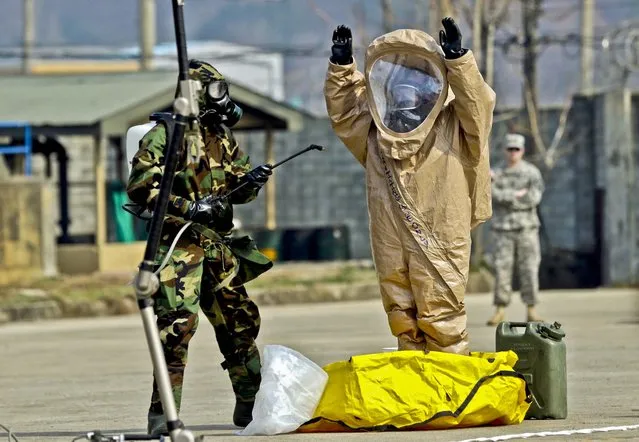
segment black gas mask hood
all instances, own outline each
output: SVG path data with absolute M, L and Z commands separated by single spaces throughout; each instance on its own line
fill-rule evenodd
M 206 121 L 212 121 L 218 124 L 222 123 L 229 127 L 234 126 L 241 118 L 244 112 L 236 103 L 232 101 L 228 93 L 228 83 L 224 80 L 214 80 L 206 86 L 204 98 L 205 105 L 200 112 L 200 118 Z

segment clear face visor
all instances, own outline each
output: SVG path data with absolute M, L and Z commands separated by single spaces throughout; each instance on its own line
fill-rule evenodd
M 442 93 L 444 81 L 440 70 L 433 64 L 427 60 L 413 55 L 400 55 L 395 54 L 382 57 L 375 62 L 371 68 L 369 76 L 369 84 L 375 104 L 376 110 L 383 124 L 392 131 L 399 133 L 406 133 L 417 129 L 428 117 Z

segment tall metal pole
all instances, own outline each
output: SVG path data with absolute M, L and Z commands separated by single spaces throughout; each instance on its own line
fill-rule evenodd
M 267 229 L 272 230 L 276 229 L 276 181 L 272 179 L 265 184 L 265 225 Z M 274 164 L 275 160 L 274 153 L 274 142 L 273 131 L 271 127 L 267 127 L 266 132 L 266 164 Z
M 484 4 L 483 0 L 475 0 L 474 2 L 472 32 L 473 30 L 472 39 L 473 44 L 472 51 L 477 63 L 480 67 L 484 65 L 482 44 L 483 42 L 482 34 L 483 28 L 483 16 Z
M 23 32 L 23 46 L 22 69 L 23 74 L 28 74 L 31 72 L 32 64 L 32 53 L 35 40 L 35 9 L 34 0 L 23 0 L 23 17 L 24 21 Z
M 188 61 L 184 21 L 184 0 L 172 0 L 174 22 L 179 68 L 179 93 L 174 102 L 174 115 L 175 125 L 172 138 L 164 151 L 165 163 L 159 191 L 150 224 L 149 231 L 144 257 L 135 280 L 135 290 L 154 369 L 154 373 L 167 423 L 167 428 L 173 442 L 194 442 L 194 435 L 184 427 L 178 416 L 172 391 L 167 367 L 153 310 L 153 295 L 159 288 L 159 279 L 154 273 L 156 256 L 159 244 L 164 218 L 166 214 L 176 168 L 178 147 L 182 144 L 186 126 L 191 121 L 195 121 L 199 113 L 197 95 L 202 86 L 198 81 L 189 80 L 188 71 Z
M 485 26 L 483 38 L 485 42 L 485 53 L 484 58 L 485 74 L 485 81 L 493 88 L 494 82 L 494 73 L 495 33 L 495 25 L 492 21 Z
M 591 90 L 593 86 L 594 68 L 593 64 L 594 44 L 594 18 L 595 0 L 582 0 L 581 17 L 581 78 L 580 89 L 581 93 L 586 93 Z
M 140 67 L 142 71 L 152 70 L 153 51 L 156 41 L 156 19 L 155 0 L 139 0 L 139 12 L 140 52 Z

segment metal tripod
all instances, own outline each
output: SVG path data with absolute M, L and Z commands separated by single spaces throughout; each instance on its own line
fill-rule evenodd
M 154 273 L 155 258 L 159 244 L 164 219 L 167 209 L 177 162 L 177 153 L 183 141 L 186 125 L 199 115 L 198 94 L 202 87 L 199 81 L 189 80 L 188 69 L 188 61 L 184 21 L 184 0 L 172 0 L 174 24 L 176 39 L 179 68 L 179 91 L 173 105 L 175 125 L 172 138 L 164 153 L 165 166 L 153 216 L 150 223 L 149 234 L 143 260 L 139 267 L 139 271 L 134 283 L 136 296 L 153 365 L 154 372 L 171 441 L 176 442 L 191 442 L 195 440 L 193 433 L 185 428 L 178 416 L 170 383 L 168 371 L 161 344 L 160 337 L 155 320 L 152 295 L 159 289 L 159 279 Z
M 198 93 L 202 87 L 201 82 L 188 79 L 188 61 L 184 21 L 184 0 L 172 0 L 173 14 L 179 69 L 179 77 L 178 93 L 173 104 L 173 117 L 175 124 L 172 137 L 164 152 L 165 161 L 164 170 L 156 203 L 150 223 L 149 234 L 143 258 L 134 282 L 136 296 L 150 353 L 170 440 L 174 442 L 192 442 L 196 440 L 194 434 L 185 428 L 178 416 L 170 383 L 168 371 L 155 319 L 152 296 L 159 288 L 159 280 L 153 270 L 163 224 L 167 209 L 177 162 L 177 153 L 183 141 L 186 125 L 199 116 Z M 97 431 L 89 433 L 84 437 L 92 441 L 166 440 L 166 436 L 132 435 L 107 436 Z

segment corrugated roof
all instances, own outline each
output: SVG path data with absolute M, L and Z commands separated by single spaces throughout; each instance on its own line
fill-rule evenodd
M 171 72 L 147 72 L 143 73 L 117 73 L 105 74 L 45 76 L 38 75 L 26 76 L 0 76 L 0 120 L 27 121 L 34 125 L 70 126 L 76 125 L 80 126 L 93 124 L 108 116 L 141 102 L 170 88 L 176 83 L 177 75 Z
M 98 74 L 6 76 L 0 76 L 0 121 L 26 121 L 35 126 L 88 126 L 99 122 L 140 105 L 151 99 L 167 95 L 169 106 L 177 80 L 177 73 L 170 71 L 152 71 L 150 72 L 137 72 Z M 285 103 L 279 102 L 231 81 L 231 95 L 250 105 L 260 109 L 266 114 L 288 121 L 292 118 L 298 120 L 304 115 L 309 115 Z

